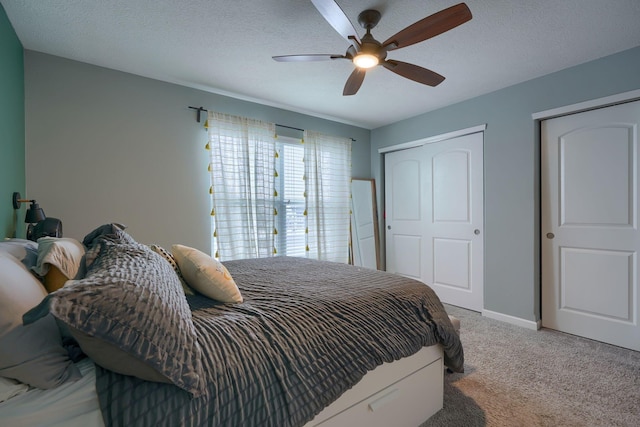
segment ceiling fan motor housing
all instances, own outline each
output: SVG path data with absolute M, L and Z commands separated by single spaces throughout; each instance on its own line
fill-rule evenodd
M 361 39 L 359 53 L 372 55 L 378 58 L 378 62 L 381 63 L 386 57 L 386 51 L 382 48 L 382 44 L 379 42 L 371 35 L 370 30 L 376 26 L 381 19 L 381 15 L 379 11 L 371 9 L 361 12 L 358 16 L 358 21 L 362 27 L 366 29 L 366 34 Z
M 360 53 L 369 54 L 376 56 L 381 63 L 386 57 L 386 51 L 382 47 L 381 43 L 374 39 L 371 34 L 367 33 L 366 35 L 361 38 Z
M 370 30 L 376 26 L 379 22 L 381 18 L 381 14 L 378 10 L 369 9 L 361 12 L 358 16 L 358 21 L 362 27 L 366 29 L 366 30 Z

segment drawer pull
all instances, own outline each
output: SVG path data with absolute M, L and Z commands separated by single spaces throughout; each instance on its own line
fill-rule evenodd
M 376 412 L 374 411 L 381 409 L 385 405 L 396 399 L 399 395 L 399 391 L 400 390 L 396 389 L 391 390 L 391 391 L 370 403 L 368 405 L 368 409 L 372 412 Z

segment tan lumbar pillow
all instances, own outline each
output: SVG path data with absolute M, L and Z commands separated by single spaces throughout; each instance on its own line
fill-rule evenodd
M 227 303 L 239 303 L 243 302 L 242 296 L 235 282 L 226 268 L 223 264 L 203 252 L 193 248 L 177 244 L 172 246 L 172 253 L 184 278 L 189 286 L 197 291 L 210 298 Z

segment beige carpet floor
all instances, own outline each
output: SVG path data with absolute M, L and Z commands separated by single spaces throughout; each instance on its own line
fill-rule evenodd
M 583 426 L 587 427 L 640 426 L 640 353 L 547 329 L 535 331 L 484 317 L 478 313 L 446 305 L 447 311 L 461 320 L 461 338 L 465 352 L 465 372 L 461 374 L 445 374 L 444 397 L 444 408 L 420 427 L 493 426 L 525 427 L 532 426 Z

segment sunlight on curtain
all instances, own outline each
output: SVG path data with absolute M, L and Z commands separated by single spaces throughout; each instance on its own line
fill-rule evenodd
M 306 202 L 305 211 L 307 227 L 307 257 L 317 259 L 347 263 L 349 256 L 349 239 L 351 180 L 351 139 L 336 137 L 321 134 L 313 131 L 304 131 L 305 198 Z
M 210 159 L 209 169 L 211 178 L 210 192 L 212 204 L 211 213 L 215 256 L 221 260 L 266 257 L 273 255 L 275 222 L 274 201 L 275 149 L 275 125 L 255 120 L 208 111 L 208 144 Z

